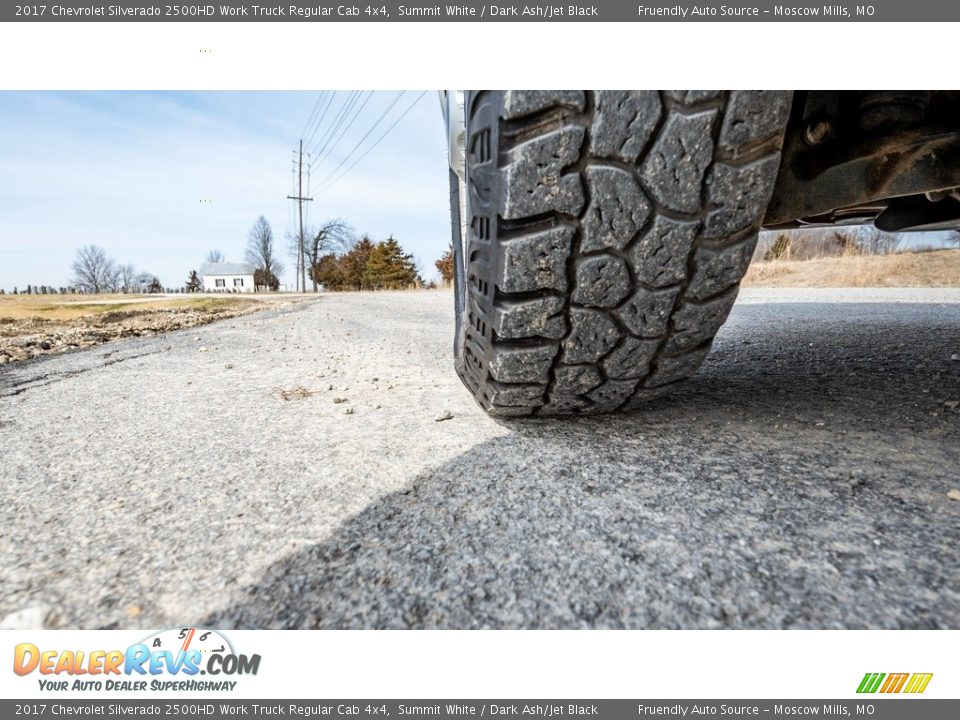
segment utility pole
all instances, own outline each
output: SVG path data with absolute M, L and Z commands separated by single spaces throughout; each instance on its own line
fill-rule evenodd
M 298 189 L 297 196 L 287 196 L 287 198 L 298 202 L 299 216 L 299 226 L 297 262 L 297 290 L 301 292 L 305 292 L 305 280 L 306 282 L 304 247 L 303 203 L 308 202 L 313 200 L 313 198 L 303 196 L 303 141 L 301 137 L 299 144 L 298 163 Z

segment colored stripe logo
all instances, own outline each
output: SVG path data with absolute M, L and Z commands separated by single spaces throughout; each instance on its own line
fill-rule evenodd
M 933 676 L 933 673 L 871 673 L 867 672 L 864 676 L 856 691 L 859 694 L 870 694 L 879 692 L 883 694 L 898 693 L 916 694 L 923 693 Z

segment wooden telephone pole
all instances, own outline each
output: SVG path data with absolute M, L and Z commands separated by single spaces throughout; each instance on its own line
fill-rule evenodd
M 306 284 L 305 257 L 304 246 L 303 203 L 308 202 L 313 200 L 313 198 L 303 196 L 303 141 L 301 137 L 299 144 L 298 171 L 298 189 L 297 196 L 287 196 L 287 198 L 298 202 L 299 216 L 299 225 L 297 263 L 297 290 L 301 292 L 305 292 Z

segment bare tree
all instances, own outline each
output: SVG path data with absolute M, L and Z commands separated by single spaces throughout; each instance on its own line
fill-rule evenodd
M 276 285 L 280 276 L 283 272 L 283 266 L 275 256 L 274 241 L 272 229 L 265 217 L 260 216 L 249 233 L 245 255 L 246 261 L 260 271 L 263 277 L 268 281 L 264 284 L 272 286 Z
M 304 229 L 304 255 L 306 259 L 308 274 L 312 281 L 314 293 L 318 291 L 319 287 L 318 279 L 320 262 L 323 257 L 332 253 L 338 253 L 352 246 L 355 240 L 354 229 L 345 221 L 340 218 L 326 221 L 319 229 Z M 299 238 L 293 237 L 294 246 L 291 250 L 295 257 L 299 249 L 298 242 Z
M 120 291 L 124 293 L 135 293 L 140 291 L 139 285 L 137 281 L 137 271 L 134 265 L 128 263 L 123 265 L 118 266 L 119 284 Z
M 137 292 L 145 292 L 147 287 L 149 286 L 154 276 L 148 272 L 142 271 L 136 276 L 134 283 Z
M 88 245 L 79 249 L 72 265 L 74 276 L 72 284 L 86 292 L 97 293 L 115 291 L 119 285 L 120 273 L 114 260 L 108 257 L 103 249 L 94 245 Z
M 957 249 L 960 249 L 960 231 L 954 230 L 949 231 L 950 235 L 944 240 L 944 246 L 948 248 L 951 244 L 956 245 Z
M 902 235 L 884 232 L 871 225 L 865 225 L 854 229 L 861 252 L 870 255 L 883 255 L 897 252 L 902 242 Z
M 220 263 L 225 262 L 225 256 L 220 250 L 214 249 L 209 252 L 206 258 L 206 263 Z

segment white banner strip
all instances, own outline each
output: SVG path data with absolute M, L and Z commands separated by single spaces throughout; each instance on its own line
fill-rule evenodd
M 933 673 L 923 698 L 960 698 L 956 653 L 960 638 L 957 631 L 540 631 L 222 631 L 224 643 L 211 635 L 206 638 L 219 644 L 201 650 L 200 674 L 170 673 L 161 660 L 157 674 L 70 674 L 64 652 L 84 652 L 79 668 L 89 668 L 93 652 L 118 650 L 132 656 L 128 649 L 159 636 L 175 656 L 182 643 L 165 643 L 170 634 L 133 631 L 8 631 L 0 635 L 0 694 L 4 698 L 202 697 L 243 698 L 573 698 L 822 698 L 853 699 L 865 673 Z M 15 673 L 17 645 L 33 645 L 40 653 L 56 651 L 47 661 L 65 663 L 62 672 L 41 674 L 39 666 L 23 675 Z M 236 682 L 232 689 L 209 691 L 150 690 L 152 682 Z M 72 690 L 76 682 L 113 680 L 112 690 Z M 212 651 L 226 643 L 237 659 L 207 664 Z M 119 682 L 146 682 L 146 693 L 115 684 Z M 55 690 L 41 690 L 40 681 L 59 682 Z M 204 630 L 198 627 L 193 642 L 198 644 Z M 259 655 L 254 674 L 249 672 L 253 657 Z

